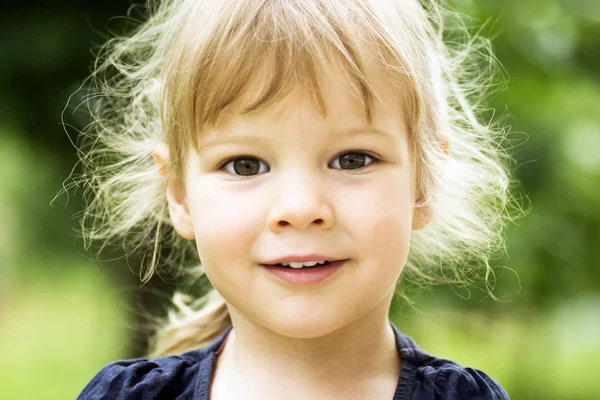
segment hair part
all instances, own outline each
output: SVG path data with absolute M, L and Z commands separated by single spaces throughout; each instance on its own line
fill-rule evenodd
M 89 201 L 82 223 L 87 242 L 120 240 L 130 249 L 147 248 L 151 255 L 139 274 L 145 283 L 160 264 L 181 267 L 191 261 L 193 272 L 203 274 L 193 243 L 177 236 L 171 225 L 166 207 L 165 189 L 168 179 L 180 179 L 185 175 L 184 164 L 186 152 L 198 145 L 199 136 L 208 129 L 220 126 L 233 115 L 258 113 L 282 105 L 294 93 L 305 90 L 323 116 L 327 113 L 321 92 L 320 75 L 334 65 L 340 67 L 357 98 L 363 103 L 366 119 L 370 122 L 380 101 L 368 72 L 374 65 L 398 93 L 399 109 L 405 111 L 417 170 L 418 207 L 425 204 L 435 210 L 429 227 L 414 233 L 403 278 L 419 285 L 469 282 L 473 271 L 483 270 L 487 280 L 493 273 L 488 260 L 503 244 L 501 234 L 508 221 L 509 187 L 508 156 L 501 147 L 506 131 L 478 121 L 486 80 L 495 70 L 480 70 L 480 59 L 497 68 L 487 40 L 469 36 L 460 24 L 455 32 L 462 32 L 464 40 L 451 47 L 443 41 L 445 21 L 461 24 L 461 18 L 430 0 L 232 0 L 220 2 L 209 0 L 172 0 L 147 4 L 152 16 L 131 36 L 115 38 L 107 43 L 100 54 L 90 81 L 94 91 L 90 98 L 92 122 L 82 133 L 81 161 L 86 170 L 79 182 L 88 187 Z M 169 320 L 153 340 L 153 355 L 179 352 L 208 343 L 221 333 L 230 321 L 224 301 L 215 290 L 189 305 L 177 297 L 173 298 L 178 311 L 170 313 Z M 158 143 L 167 143 L 171 156 L 169 174 L 165 180 L 153 161 L 152 152 Z M 448 156 L 440 149 L 440 139 L 451 143 Z M 161 245 L 171 250 L 161 259 Z

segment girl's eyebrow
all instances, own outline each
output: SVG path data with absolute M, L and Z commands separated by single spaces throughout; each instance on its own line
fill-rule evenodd
M 209 149 L 209 148 L 231 143 L 238 143 L 243 142 L 244 144 L 263 145 L 267 143 L 268 139 L 264 137 L 259 136 L 255 136 L 245 135 L 240 135 L 222 136 L 208 140 L 202 140 L 198 142 L 198 149 L 200 152 Z
M 270 138 L 263 136 L 257 136 L 241 133 L 240 134 L 224 135 L 210 139 L 211 140 L 206 139 L 198 141 L 198 150 L 201 152 L 213 147 L 231 143 L 240 143 L 256 145 L 266 145 Z M 387 139 L 395 139 L 396 136 L 387 131 L 371 127 L 356 127 L 358 128 L 339 129 L 332 132 L 333 135 L 337 137 L 343 137 L 352 135 L 371 135 L 382 136 Z
M 373 127 L 364 127 L 348 128 L 338 129 L 331 133 L 337 138 L 344 139 L 350 136 L 359 136 L 378 137 L 384 140 L 389 141 L 395 141 L 401 137 L 401 132 L 390 131 Z
M 395 138 L 396 136 L 385 130 L 379 129 L 372 127 L 357 127 L 359 128 L 354 128 L 338 130 L 337 134 L 341 136 L 359 134 L 372 134 L 380 136 L 384 136 L 388 138 Z

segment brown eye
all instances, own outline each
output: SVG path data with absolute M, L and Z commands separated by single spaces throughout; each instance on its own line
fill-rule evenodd
M 264 163 L 257 159 L 252 157 L 239 157 L 232 160 L 225 164 L 223 168 L 229 172 L 234 175 L 243 176 L 251 176 L 267 172 L 270 170 Z
M 345 153 L 337 157 L 330 165 L 332 168 L 348 170 L 359 169 L 364 167 L 374 161 L 374 158 L 368 155 L 363 152 L 348 152 L 350 153 Z

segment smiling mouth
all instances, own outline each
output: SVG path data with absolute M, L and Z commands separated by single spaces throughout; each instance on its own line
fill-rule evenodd
M 262 264 L 262 267 L 281 281 L 294 285 L 315 284 L 328 279 L 350 261 L 350 259 L 342 259 L 340 260 L 314 261 L 294 262 L 286 262 L 270 264 Z
M 305 268 L 316 268 L 328 265 L 330 264 L 330 261 L 311 261 L 307 262 L 294 262 L 278 263 L 273 265 L 284 268 L 296 269 Z

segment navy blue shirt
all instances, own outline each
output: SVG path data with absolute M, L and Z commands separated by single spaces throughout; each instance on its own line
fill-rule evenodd
M 114 362 L 102 368 L 78 396 L 78 400 L 205 400 L 209 400 L 209 389 L 216 357 L 232 327 L 227 330 L 207 346 L 178 355 L 150 359 L 142 358 Z M 434 357 L 419 348 L 411 338 L 401 333 L 394 324 L 390 322 L 396 336 L 397 346 L 402 363 L 400 375 L 393 400 L 499 400 L 508 399 L 507 394 L 498 383 L 481 371 L 463 367 L 451 361 Z

